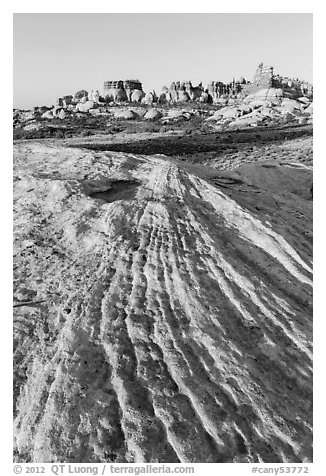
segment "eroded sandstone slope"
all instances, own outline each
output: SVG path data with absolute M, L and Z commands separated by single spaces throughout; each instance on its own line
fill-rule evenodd
M 209 183 L 161 156 L 146 156 L 21 143 L 15 146 L 15 276 L 14 307 L 15 369 L 15 448 L 17 461 L 48 462 L 88 462 L 92 461 L 139 462 L 294 462 L 311 461 L 311 377 L 312 373 L 311 322 L 311 244 L 304 233 L 307 222 L 298 221 L 286 209 L 275 224 L 271 215 L 262 214 L 244 201 L 240 204 L 218 184 Z M 307 214 L 304 199 L 297 216 Z

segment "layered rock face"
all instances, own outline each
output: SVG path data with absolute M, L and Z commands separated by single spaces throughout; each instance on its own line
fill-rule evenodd
M 312 101 L 313 95 L 312 85 L 298 79 L 293 79 L 273 74 L 273 67 L 265 66 L 261 63 L 258 67 L 252 81 L 247 81 L 243 78 L 226 83 L 219 81 L 212 81 L 205 88 L 200 82 L 197 86 L 193 86 L 191 81 L 182 81 L 172 82 L 169 87 L 164 86 L 159 96 L 154 90 L 144 93 L 141 82 L 137 80 L 105 81 L 104 86 L 104 96 L 102 97 L 98 90 L 93 91 L 79 90 L 74 96 L 68 95 L 54 99 L 53 110 L 48 114 L 47 110 L 42 111 L 45 119 L 65 117 L 70 114 L 79 113 L 92 113 L 101 106 L 103 113 L 107 112 L 106 106 L 127 102 L 141 103 L 149 105 L 156 103 L 164 105 L 171 105 L 175 103 L 182 103 L 195 102 L 222 105 L 240 103 L 249 99 L 292 99 L 306 98 Z M 65 113 L 59 113 L 63 108 Z
M 169 87 L 164 86 L 162 89 L 165 95 L 165 99 L 169 102 L 181 102 L 181 103 L 190 101 L 194 101 L 199 100 L 204 92 L 204 89 L 201 82 L 198 86 L 193 86 L 191 81 L 178 81 L 176 82 L 172 82 Z
M 263 124 L 270 125 L 277 125 L 289 123 L 300 124 L 312 123 L 313 119 L 313 103 L 307 102 L 304 97 L 297 100 L 282 97 L 282 90 L 269 89 L 262 89 L 255 93 L 249 95 L 240 103 L 223 107 L 215 112 L 215 113 L 204 120 L 214 125 L 214 123 L 223 129 L 238 129 L 252 127 L 257 127 Z
M 142 89 L 142 85 L 140 81 L 136 80 L 126 80 L 124 81 L 121 80 L 117 81 L 106 81 L 104 84 L 104 96 L 106 100 L 113 101 L 131 101 L 132 96 L 134 92 L 138 91 L 137 97 L 139 97 L 139 94 L 143 92 Z M 136 98 L 136 94 L 134 94 L 134 100 L 138 100 Z
M 15 284 L 15 444 L 17 461 L 44 462 L 296 462 L 311 461 L 311 357 L 311 245 L 306 233 L 310 226 L 311 202 L 286 190 L 263 192 L 258 175 L 255 184 L 216 175 L 215 183 L 209 183 L 164 157 L 89 151 L 28 143 L 15 146 Z M 240 184 L 237 194 L 231 198 L 232 184 Z
M 269 66 L 264 66 L 263 63 L 260 63 L 257 69 L 253 79 L 250 85 L 245 88 L 245 92 L 248 94 L 252 94 L 262 89 L 270 89 L 273 85 L 273 67 Z
M 265 66 L 261 62 L 257 69 L 254 77 L 251 83 L 243 88 L 243 93 L 246 95 L 261 95 L 263 91 L 267 91 L 267 94 L 273 95 L 276 90 L 278 92 L 278 96 L 282 96 L 294 99 L 304 96 L 309 97 L 311 100 L 313 96 L 313 86 L 307 82 L 297 79 L 285 77 L 278 74 L 274 75 L 273 67 L 269 66 Z
M 214 103 L 218 103 L 220 98 L 242 98 L 248 96 L 265 97 L 265 99 L 271 97 L 287 97 L 292 99 L 296 99 L 303 95 L 311 100 L 313 96 L 313 87 L 308 82 L 282 76 L 278 74 L 274 75 L 274 68 L 271 66 L 265 66 L 260 62 L 252 80 L 247 82 L 244 78 L 225 84 L 219 81 L 214 81 L 208 84 L 206 91 Z
M 260 63 L 251 82 L 242 77 L 237 80 L 233 79 L 230 83 L 224 83 L 220 81 L 212 81 L 204 88 L 201 83 L 194 89 L 190 81 L 184 82 L 172 82 L 169 88 L 165 87 L 162 89 L 168 96 L 169 102 L 186 102 L 190 100 L 194 101 L 219 103 L 221 99 L 241 99 L 249 95 L 272 97 L 270 96 L 286 97 L 296 99 L 301 96 L 305 96 L 312 100 L 313 94 L 313 88 L 308 82 L 273 74 L 275 69 L 271 66 L 265 66 Z M 208 95 L 207 101 L 203 100 L 204 94 Z

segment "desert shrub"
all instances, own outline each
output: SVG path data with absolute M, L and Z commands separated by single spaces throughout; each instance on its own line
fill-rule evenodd
M 144 127 L 144 132 L 154 133 L 155 132 L 159 132 L 161 130 L 161 126 L 158 124 L 148 124 L 150 125 L 146 125 L 145 129 Z
M 109 127 L 109 132 L 114 133 L 118 133 L 123 131 L 125 129 L 122 127 L 117 125 L 113 125 Z
M 80 136 L 83 137 L 87 137 L 94 134 L 93 133 L 93 132 L 89 130 L 84 130 L 80 132 Z
M 26 131 L 22 128 L 18 128 L 13 130 L 13 138 L 14 140 L 25 139 L 40 139 L 50 137 L 52 137 L 51 131 L 48 129 L 44 129 L 36 130 Z
M 61 129 L 55 129 L 53 134 L 52 136 L 56 138 L 59 138 L 60 139 L 65 137 L 65 131 Z

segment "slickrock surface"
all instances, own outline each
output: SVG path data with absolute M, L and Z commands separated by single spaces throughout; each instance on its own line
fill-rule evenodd
M 242 185 L 238 201 L 225 177 L 210 183 L 163 156 L 149 156 L 75 149 L 31 143 L 15 144 L 15 302 L 15 435 L 16 461 L 39 462 L 299 462 L 312 460 L 311 424 L 312 358 L 311 333 L 311 200 L 286 188 L 275 198 L 275 190 L 269 188 L 267 197 L 259 194 L 259 177 L 246 169 L 244 173 L 252 177 L 251 189 Z

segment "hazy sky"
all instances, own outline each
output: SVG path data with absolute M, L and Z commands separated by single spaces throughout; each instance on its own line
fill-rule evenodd
M 169 84 L 174 80 L 192 80 L 193 84 L 203 81 L 204 85 L 213 80 L 230 81 L 241 76 L 251 80 L 257 66 L 261 61 L 266 65 L 273 65 L 276 73 L 312 81 L 312 14 L 259 13 L 227 14 L 214 13 L 208 14 L 143 14 L 14 14 L 14 107 L 27 108 L 37 105 L 51 105 L 56 97 L 74 93 L 80 89 L 98 89 L 101 93 L 104 80 L 140 79 L 145 90 L 154 89 L 159 93 L 163 85 Z

